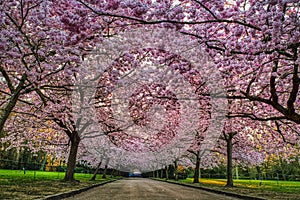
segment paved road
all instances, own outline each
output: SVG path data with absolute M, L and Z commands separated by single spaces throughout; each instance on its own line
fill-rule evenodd
M 140 178 L 129 178 L 120 180 L 101 186 L 92 189 L 69 198 L 66 199 L 71 200 L 222 200 L 237 199 L 235 198 L 226 196 L 212 193 L 200 190 L 163 182 Z

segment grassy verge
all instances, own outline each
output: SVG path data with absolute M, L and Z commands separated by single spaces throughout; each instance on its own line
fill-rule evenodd
M 26 171 L 26 175 L 20 170 L 4 170 L 0 169 L 0 199 L 21 199 L 27 200 L 39 198 L 49 195 L 59 193 L 90 186 L 104 181 L 110 180 L 110 178 L 105 179 L 101 179 L 101 175 L 98 175 L 96 181 L 89 181 L 93 174 L 85 174 L 75 173 L 75 179 L 81 181 L 72 183 L 63 182 L 64 172 L 55 172 L 33 171 Z
M 300 181 L 280 181 L 266 180 L 262 180 L 262 182 L 259 181 L 261 180 L 234 180 L 234 185 L 237 187 L 247 188 L 254 189 L 261 189 L 271 191 L 287 193 L 295 193 L 300 194 Z M 226 179 L 200 179 L 200 183 L 203 185 L 210 186 L 208 185 L 225 186 L 226 184 Z M 180 181 L 188 183 L 192 183 L 194 179 L 190 178 L 188 178 L 184 180 L 180 180 Z
M 201 178 L 199 184 L 193 184 L 193 178 L 188 178 L 184 180 L 179 180 L 179 182 L 189 184 L 198 185 L 202 187 L 206 187 L 222 191 L 231 192 L 239 194 L 248 195 L 258 197 L 269 199 L 300 199 L 300 182 L 294 181 L 279 181 L 263 180 L 260 184 L 260 180 L 234 180 L 235 187 L 230 188 L 224 187 L 226 184 L 226 179 L 207 179 Z

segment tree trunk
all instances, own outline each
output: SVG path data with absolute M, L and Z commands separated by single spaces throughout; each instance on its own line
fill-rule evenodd
M 227 137 L 226 139 L 227 147 L 227 182 L 226 186 L 229 187 L 233 187 L 233 175 L 232 170 L 233 172 L 232 154 L 233 145 L 232 140 L 234 136 L 237 133 L 231 132 L 230 132 Z
M 77 153 L 80 141 L 80 137 L 76 134 L 78 133 L 74 133 L 74 135 L 72 139 L 71 140 L 71 147 L 68 159 L 67 165 L 67 169 L 65 174 L 64 181 L 75 181 L 74 176 L 75 169 L 76 165 L 76 161 Z
M 166 173 L 166 180 L 170 179 L 169 178 L 169 166 L 167 165 L 165 169 Z
M 194 178 L 193 183 L 199 183 L 199 177 L 200 173 L 199 175 L 200 169 L 200 160 L 199 153 L 196 157 L 196 163 L 195 167 Z
M 101 165 L 102 161 L 100 161 L 96 168 L 96 169 L 91 179 L 89 180 L 94 181 L 95 181 L 97 174 Z
M 160 172 L 160 177 L 162 180 L 163 176 L 163 169 L 160 170 L 161 174 Z
M 174 169 L 175 167 L 174 172 L 174 176 L 176 177 L 174 177 L 176 182 L 177 180 L 178 182 L 178 169 L 177 160 L 175 160 L 174 163 Z
M 46 170 L 45 169 L 45 167 L 47 160 L 47 154 L 45 154 L 42 164 L 39 170 L 42 171 Z
M 239 179 L 239 175 L 238 166 L 236 166 L 235 170 L 236 176 L 237 181 Z
M 2 133 L 5 123 L 9 117 L 9 116 L 16 104 L 18 100 L 25 83 L 27 76 L 26 74 L 23 74 L 20 81 L 18 85 L 14 91 L 11 91 L 12 93 L 11 97 L 8 102 L 4 109 L 2 109 L 2 111 L 0 121 L 0 135 L 1 137 Z M 1 69 L 2 74 L 6 72 L 4 72 L 3 73 Z
M 114 168 L 111 172 L 111 173 L 110 177 L 113 178 L 115 171 L 115 170 Z
M 108 166 L 106 163 L 105 167 L 102 177 L 104 179 L 106 179 L 106 175 Z

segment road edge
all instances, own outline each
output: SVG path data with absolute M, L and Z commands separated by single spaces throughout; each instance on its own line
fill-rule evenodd
M 36 200 L 61 200 L 61 199 L 70 197 L 75 195 L 86 191 L 96 187 L 110 183 L 121 179 L 115 179 L 113 180 L 103 181 L 103 182 L 89 186 L 82 188 L 65 192 L 54 194 L 39 198 Z
M 236 193 L 231 192 L 227 192 L 210 188 L 205 187 L 201 186 L 191 185 L 193 184 L 182 183 L 166 180 L 151 178 L 150 179 L 152 180 L 164 182 L 174 184 L 188 187 L 193 188 L 199 189 L 210 192 L 214 193 L 221 194 L 228 196 L 235 197 L 242 199 L 249 200 L 266 200 L 268 199 L 257 197 L 251 196 L 238 194 Z

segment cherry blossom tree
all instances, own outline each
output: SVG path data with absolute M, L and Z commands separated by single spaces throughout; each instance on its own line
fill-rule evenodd
M 2 77 L 5 80 L 1 82 L 1 93 L 3 97 L 1 100 L 2 110 L 0 122 L 0 130 L 2 131 L 5 123 L 16 104 L 19 99 L 24 101 L 24 95 L 33 92 L 40 96 L 40 101 L 46 104 L 47 98 L 44 94 L 43 90 L 49 89 L 47 86 L 52 77 L 56 77 L 62 72 L 72 73 L 74 69 L 73 61 L 77 61 L 79 57 L 75 56 L 76 52 L 72 50 L 72 45 L 68 44 L 62 47 L 62 42 L 67 40 L 66 30 L 62 30 L 62 24 L 55 14 L 50 12 L 51 2 L 41 1 L 42 2 L 26 1 L 2 1 L 1 4 L 1 64 L 0 68 Z
M 233 181 L 232 172 L 234 163 L 240 165 L 245 166 L 254 166 L 259 167 L 263 163 L 264 163 L 268 155 L 274 155 L 281 156 L 283 160 L 288 159 L 288 155 L 297 155 L 298 149 L 297 145 L 290 144 L 284 141 L 274 126 L 275 122 L 267 121 L 269 122 L 259 121 L 254 122 L 252 119 L 244 118 L 230 118 L 226 123 L 224 127 L 223 134 L 218 143 L 217 148 L 214 149 L 214 151 L 227 156 L 227 186 L 233 186 Z
M 228 163 L 230 162 L 236 148 L 246 160 L 246 151 L 253 156 L 262 156 L 255 150 L 253 141 L 260 142 L 271 139 L 276 145 L 278 139 L 293 147 L 299 144 L 299 101 L 298 97 L 300 80 L 298 71 L 300 59 L 298 55 L 300 46 L 299 13 L 299 2 L 294 0 L 269 0 L 263 1 L 243 0 L 233 1 L 217 0 L 209 1 L 205 0 L 155 1 L 146 0 L 132 1 L 109 0 L 105 1 L 77 0 L 36 2 L 29 0 L 1 1 L 0 71 L 1 75 L 0 86 L 1 98 L 0 103 L 2 111 L 0 121 L 0 131 L 7 131 L 16 124 L 16 133 L 29 137 L 22 132 L 21 125 L 31 128 L 41 138 L 54 137 L 53 129 L 68 136 L 71 146 L 65 180 L 73 180 L 74 169 L 79 145 L 84 138 L 95 137 L 102 134 L 106 135 L 118 150 L 110 155 L 107 165 L 116 166 L 117 162 L 114 156 L 123 160 L 125 168 L 135 167 L 132 162 L 146 170 L 156 160 L 156 167 L 162 167 L 168 157 L 158 161 L 153 154 L 149 161 L 140 162 L 139 156 L 133 156 L 131 161 L 121 157 L 126 150 L 144 155 L 145 151 L 158 152 L 172 140 L 179 141 L 175 132 L 186 120 L 181 119 L 183 106 L 186 113 L 192 114 L 197 121 L 193 124 L 199 133 L 189 151 L 196 156 L 197 169 L 200 165 L 200 155 L 212 146 L 204 139 L 211 134 L 210 124 L 215 108 L 212 102 L 213 97 L 234 99 L 227 115 L 228 121 L 224 130 L 226 145 L 220 141 L 221 148 L 227 146 Z M 223 96 L 217 91 L 212 91 L 204 85 L 210 80 L 204 80 L 203 75 L 188 59 L 179 55 L 183 47 L 178 45 L 176 53 L 168 51 L 163 45 L 129 50 L 121 55 L 113 55 L 115 59 L 101 71 L 97 84 L 96 98 L 89 98 L 84 94 L 85 89 L 73 85 L 79 75 L 85 74 L 83 62 L 94 48 L 104 46 L 106 38 L 116 37 L 130 29 L 136 29 L 143 26 L 146 32 L 155 28 L 167 28 L 172 35 L 172 30 L 191 37 L 198 46 L 206 49 L 214 63 L 226 80 L 223 84 L 228 92 Z M 162 78 L 157 75 L 160 69 L 147 66 L 148 63 L 162 68 L 169 67 L 182 76 L 184 81 L 190 84 L 199 106 L 196 113 L 182 104 L 179 92 L 188 92 L 187 87 L 181 87 L 178 93 L 172 92 L 166 84 L 175 80 L 167 76 L 168 70 Z M 139 89 L 118 91 L 120 95 L 129 99 L 129 110 L 115 106 L 122 104 L 122 99 L 114 98 L 113 89 L 120 89 L 126 83 L 135 84 Z M 96 107 L 96 114 L 80 107 L 74 110 L 72 95 L 74 91 L 79 93 L 79 103 L 85 106 L 89 104 Z M 141 69 L 139 76 L 151 83 L 133 79 L 126 79 L 135 69 Z M 266 133 L 260 138 L 258 132 L 266 129 L 265 124 L 269 125 L 271 137 Z M 125 112 L 132 120 L 128 123 L 121 123 Z M 251 130 L 257 131 L 251 137 L 245 134 Z M 228 186 L 233 184 L 229 174 Z M 204 65 L 208 75 L 211 69 Z M 86 118 L 85 112 L 94 117 Z M 229 173 L 233 163 L 229 163 Z M 27 120 L 21 124 L 21 118 Z M 28 123 L 31 118 L 35 123 Z M 235 148 L 230 150 L 235 142 Z M 268 148 L 272 146 L 269 141 Z
M 201 96 L 200 93 L 209 90 L 203 77 L 197 65 L 192 64 L 186 59 L 180 56 L 177 48 L 175 52 L 162 48 L 165 41 L 158 37 L 152 41 L 147 38 L 147 29 L 146 32 L 142 34 L 146 40 L 130 41 L 134 38 L 141 37 L 135 32 L 128 32 L 129 36 L 122 38 L 121 43 L 113 40 L 109 44 L 108 49 L 97 51 L 87 61 L 87 67 L 101 66 L 104 65 L 104 69 L 92 69 L 91 72 L 100 71 L 99 80 L 97 75 L 89 80 L 95 80 L 96 84 L 90 93 L 95 95 L 95 104 L 90 109 L 95 111 L 100 126 L 95 127 L 101 132 L 107 135 L 112 143 L 118 147 L 129 152 L 133 152 L 132 159 L 136 159 L 146 152 L 161 153 L 159 159 L 163 158 L 161 148 L 167 149 L 167 144 L 172 148 L 173 143 L 177 149 L 184 144 L 177 144 L 180 140 L 182 134 L 186 142 L 191 142 L 194 136 L 192 131 L 186 131 L 190 128 L 193 129 L 200 125 L 206 127 L 210 125 L 211 111 L 212 113 L 211 96 Z M 123 47 L 126 42 L 134 45 L 132 49 Z M 197 105 L 188 107 L 184 101 L 190 101 Z M 137 162 L 134 164 L 147 167 L 150 164 Z M 187 134 L 192 134 L 189 141 L 185 138 Z M 87 73 L 83 77 L 85 78 L 94 73 Z M 111 55 L 112 59 L 106 59 L 107 55 Z M 192 118 L 185 118 L 188 114 Z M 164 37 L 161 31 L 156 34 L 160 34 Z M 151 41 L 150 48 L 148 46 L 149 41 Z M 188 122 L 191 125 L 183 125 Z M 153 39 L 152 33 L 149 38 Z M 103 45 L 107 45 L 104 40 Z M 145 48 L 140 47 L 145 44 Z M 188 46 L 189 51 L 192 46 Z M 157 163 L 165 163 L 165 161 L 159 162 Z M 195 122 L 193 125 L 191 121 Z
M 94 133 L 93 137 L 85 138 L 82 142 L 81 152 L 79 153 L 78 157 L 83 160 L 87 160 L 95 169 L 94 173 L 91 179 L 91 180 L 95 180 L 102 163 L 105 163 L 105 173 L 103 174 L 103 178 L 106 178 L 106 172 L 109 162 L 110 159 L 117 159 L 118 156 L 116 152 L 116 147 L 113 146 L 113 145 L 105 135 L 100 136 L 99 134 L 95 135 Z M 121 152 L 120 149 L 119 152 Z
M 128 24 L 162 24 L 167 27 L 177 28 L 181 33 L 189 35 L 198 40 L 208 51 L 214 59 L 215 63 L 228 79 L 227 83 L 229 98 L 244 98 L 256 103 L 253 110 L 246 115 L 252 119 L 271 120 L 286 120 L 299 123 L 297 94 L 299 87 L 298 67 L 299 63 L 298 53 L 299 43 L 299 2 L 294 0 L 266 1 L 237 1 L 231 2 L 227 1 L 187 0 L 180 1 L 139 1 L 135 2 L 107 1 L 108 5 L 89 1 L 79 1 L 97 15 L 103 15 L 122 20 L 128 20 Z M 109 7 L 114 7 L 114 11 L 108 11 Z
M 27 125 L 37 132 L 35 138 L 39 138 L 38 134 L 48 137 L 54 137 L 51 131 L 40 133 L 41 129 L 36 128 L 38 123 L 44 124 L 49 123 L 53 130 L 63 131 L 69 137 L 71 144 L 70 155 L 68 161 L 68 169 L 66 175 L 65 180 L 73 180 L 74 169 L 76 161 L 76 154 L 80 139 L 79 137 L 81 130 L 86 128 L 89 122 L 83 122 L 84 125 L 76 129 L 76 123 L 72 117 L 71 96 L 76 73 L 79 73 L 78 68 L 85 54 L 89 51 L 103 38 L 108 22 L 104 20 L 100 17 L 88 15 L 86 8 L 75 1 L 44 1 L 36 2 L 29 0 L 22 0 L 18 1 L 1 1 L 1 55 L 0 59 L 1 83 L 1 107 L 0 130 L 8 131 L 12 124 L 17 123 L 19 115 L 15 117 L 11 115 L 16 115 L 25 114 L 19 118 L 35 120 L 35 123 L 25 123 Z M 5 126 L 5 122 L 10 118 L 15 121 Z M 26 140 L 26 134 L 23 133 L 23 140 Z M 22 107 L 25 103 L 26 110 Z M 31 115 L 35 117 L 27 117 Z
M 30 103 L 26 94 L 35 93 L 40 97 L 39 101 L 46 105 L 49 99 L 46 94 L 48 90 L 66 87 L 61 84 L 54 86 L 50 84 L 55 80 L 63 80 L 64 76 L 69 76 L 77 72 L 77 68 L 81 61 L 84 54 L 93 48 L 92 44 L 97 43 L 104 35 L 103 31 L 108 24 L 99 17 L 88 16 L 87 9 L 74 1 L 41 1 L 37 2 L 30 0 L 6 1 L 1 1 L 1 24 L 0 28 L 1 34 L 1 50 L 0 64 L 1 80 L 0 84 L 1 90 L 1 106 L 0 131 L 2 131 L 6 122 L 18 101 L 21 101 Z
M 203 134 L 205 133 L 205 129 L 203 132 L 197 132 L 197 133 L 194 140 L 192 145 L 191 146 L 187 151 L 191 154 L 192 154 L 192 159 L 195 160 L 195 165 L 194 176 L 193 183 L 199 183 L 200 170 L 201 160 L 202 154 L 206 153 L 205 151 L 201 151 L 201 144 L 203 144 L 204 137 Z
M 233 160 L 237 160 L 241 163 L 245 163 L 253 165 L 257 165 L 264 161 L 265 153 L 259 151 L 257 147 L 258 145 L 252 138 L 255 133 L 251 133 L 252 129 L 248 126 L 249 121 L 244 121 L 238 118 L 234 118 L 227 121 L 223 131 L 223 133 L 219 141 L 219 143 L 215 151 L 219 153 L 223 153 L 227 158 L 227 182 L 226 186 L 231 187 L 233 186 L 233 173 L 232 175 L 233 167 Z

